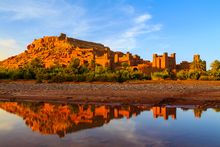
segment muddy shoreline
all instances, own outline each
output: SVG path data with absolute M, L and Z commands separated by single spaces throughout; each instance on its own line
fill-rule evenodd
M 35 81 L 0 81 L 0 100 L 7 101 L 22 101 L 45 102 L 74 103 L 85 103 L 92 104 L 96 103 L 107 104 L 139 104 L 162 105 L 168 104 L 173 105 L 188 105 L 215 106 L 220 106 L 220 81 L 145 81 L 129 82 L 121 84 L 119 83 L 103 83 L 105 82 L 97 83 L 64 83 L 60 84 L 54 83 L 48 83 L 36 84 Z

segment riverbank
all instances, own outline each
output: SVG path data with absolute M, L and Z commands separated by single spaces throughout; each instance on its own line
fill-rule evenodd
M 201 105 L 209 103 L 211 105 L 216 105 L 220 104 L 220 81 L 142 81 L 121 83 L 107 83 L 103 82 L 99 83 L 60 83 L 62 84 L 54 83 L 46 83 L 36 84 L 35 81 L 5 81 L 0 81 L 0 100 L 21 101 L 39 101 L 52 102 L 83 103 L 92 103 L 131 104 L 176 104 L 181 105 L 196 104 Z

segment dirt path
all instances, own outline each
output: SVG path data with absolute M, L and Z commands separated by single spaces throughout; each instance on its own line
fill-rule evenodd
M 156 103 L 154 104 L 171 103 L 185 104 L 196 103 L 205 103 L 209 102 L 214 103 L 220 103 L 220 81 L 154 81 L 145 81 L 125 83 L 122 84 L 118 83 L 65 83 L 61 84 L 53 83 L 49 84 L 47 83 L 37 84 L 33 81 L 0 81 L 0 100 L 13 100 L 46 101 L 78 102 L 93 103 L 97 102 L 108 103 Z

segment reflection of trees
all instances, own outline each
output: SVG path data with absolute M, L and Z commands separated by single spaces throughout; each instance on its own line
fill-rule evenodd
M 197 118 L 201 118 L 203 111 L 206 111 L 206 109 L 199 108 L 195 108 L 194 111 L 194 116 Z
M 216 111 L 214 112 L 220 112 L 220 108 L 212 108 Z
M 181 108 L 183 111 L 188 111 L 190 109 L 188 108 L 183 108 L 185 107 Z

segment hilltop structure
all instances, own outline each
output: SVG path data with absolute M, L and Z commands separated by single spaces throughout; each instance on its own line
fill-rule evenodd
M 174 72 L 181 70 L 189 70 L 190 66 L 192 62 L 183 61 L 179 64 L 176 64 L 176 54 L 174 53 L 169 56 L 167 52 L 162 55 L 153 54 L 153 58 L 152 62 L 144 60 L 137 55 L 133 55 L 128 52 L 125 54 L 121 52 L 113 52 L 110 48 L 98 43 L 89 42 L 67 37 L 66 35 L 61 33 L 61 35 L 57 37 L 55 36 L 46 36 L 39 39 L 35 39 L 32 43 L 28 45 L 26 51 L 16 56 L 11 57 L 1 62 L 0 61 L 0 66 L 7 68 L 18 68 L 30 62 L 35 58 L 39 58 L 44 64 L 46 68 L 50 67 L 57 64 L 64 66 L 64 67 L 68 65 L 73 58 L 78 58 L 81 65 L 86 64 L 88 65 L 93 64 L 111 68 L 112 69 L 120 69 L 123 63 L 127 63 L 133 70 L 140 70 L 146 73 L 151 73 L 157 71 L 161 71 L 167 69 Z M 200 56 L 195 54 L 193 62 L 200 62 Z

